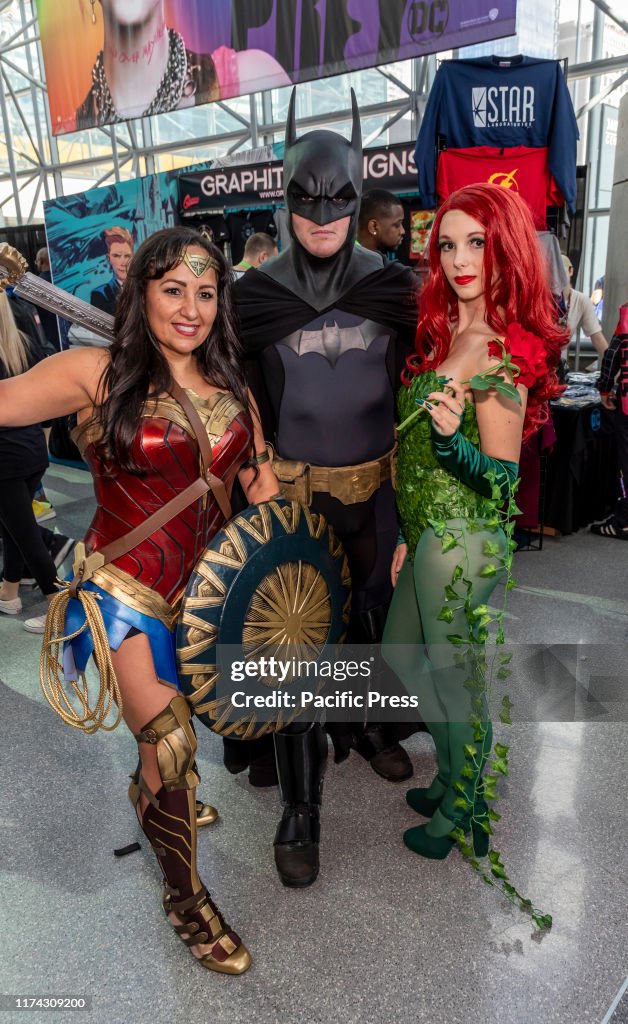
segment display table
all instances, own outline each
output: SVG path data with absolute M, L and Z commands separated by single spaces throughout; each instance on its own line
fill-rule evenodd
M 612 512 L 618 493 L 618 472 L 613 416 L 597 402 L 580 407 L 552 404 L 551 413 L 556 435 L 556 441 L 547 459 L 544 511 L 544 524 L 557 530 L 562 534 L 569 534 L 600 520 Z

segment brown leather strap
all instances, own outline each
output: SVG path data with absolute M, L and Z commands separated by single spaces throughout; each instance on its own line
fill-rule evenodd
M 171 394 L 182 407 L 196 436 L 200 451 L 202 471 L 226 520 L 232 518 L 232 510 L 224 482 L 210 472 L 213 459 L 212 451 L 208 436 L 197 411 L 184 390 L 177 382 L 173 382 Z
M 182 407 L 195 434 L 199 446 L 203 476 L 207 477 L 208 472 L 211 467 L 213 459 L 211 445 L 205 428 L 196 409 L 184 390 L 177 382 L 173 381 L 170 393 Z
M 108 564 L 121 557 L 161 528 L 196 500 L 211 490 L 222 513 L 227 521 L 232 517 L 232 510 L 224 482 L 211 473 L 212 449 L 207 433 L 193 404 L 180 386 L 175 381 L 170 393 L 182 407 L 192 427 L 199 445 L 202 475 L 139 525 L 121 537 L 98 551 L 103 560 L 100 565 Z M 79 568 L 70 586 L 70 594 L 76 597 L 76 589 L 91 573 L 85 576 L 85 562 Z
M 203 477 L 199 477 L 190 485 L 131 531 L 99 550 L 99 554 L 105 559 L 103 564 L 107 564 L 121 557 L 161 528 L 167 523 L 210 489 L 210 485 Z

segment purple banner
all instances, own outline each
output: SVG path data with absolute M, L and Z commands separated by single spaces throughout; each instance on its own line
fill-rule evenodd
M 36 0 L 53 131 L 58 134 L 225 99 L 437 52 L 515 34 L 516 0 L 503 0 L 498 8 L 493 0 L 245 0 L 40 0 Z

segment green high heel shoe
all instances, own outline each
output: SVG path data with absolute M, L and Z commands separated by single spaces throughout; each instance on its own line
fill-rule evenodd
M 403 842 L 411 851 L 428 859 L 442 860 L 446 858 L 456 844 L 449 833 L 438 835 L 431 834 L 427 831 L 432 823 L 407 829 L 403 836 Z M 488 854 L 489 844 L 489 836 L 481 826 L 480 822 L 475 820 L 471 821 L 468 815 L 459 825 L 467 835 L 471 831 L 473 849 L 476 857 L 484 857 Z M 488 810 L 486 802 L 482 799 L 477 802 L 474 818 L 486 819 Z M 456 827 L 456 823 L 448 821 L 441 813 L 437 826 L 444 828 L 450 825 L 450 833 Z M 432 814 L 437 817 L 437 809 Z

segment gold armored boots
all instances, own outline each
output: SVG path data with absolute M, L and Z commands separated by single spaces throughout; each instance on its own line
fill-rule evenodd
M 250 954 L 236 933 L 227 925 L 198 876 L 196 860 L 197 822 L 195 791 L 199 778 L 195 770 L 196 739 L 191 723 L 191 711 L 184 697 L 176 695 L 169 705 L 136 735 L 138 742 L 155 744 L 162 787 L 156 795 L 149 791 L 140 774 L 137 785 L 149 802 L 139 821 L 155 852 L 165 880 L 164 908 L 166 913 L 176 915 L 178 923 L 173 926 L 187 946 L 210 945 L 210 950 L 198 959 L 201 964 L 211 970 L 231 974 L 242 974 L 251 964 Z

